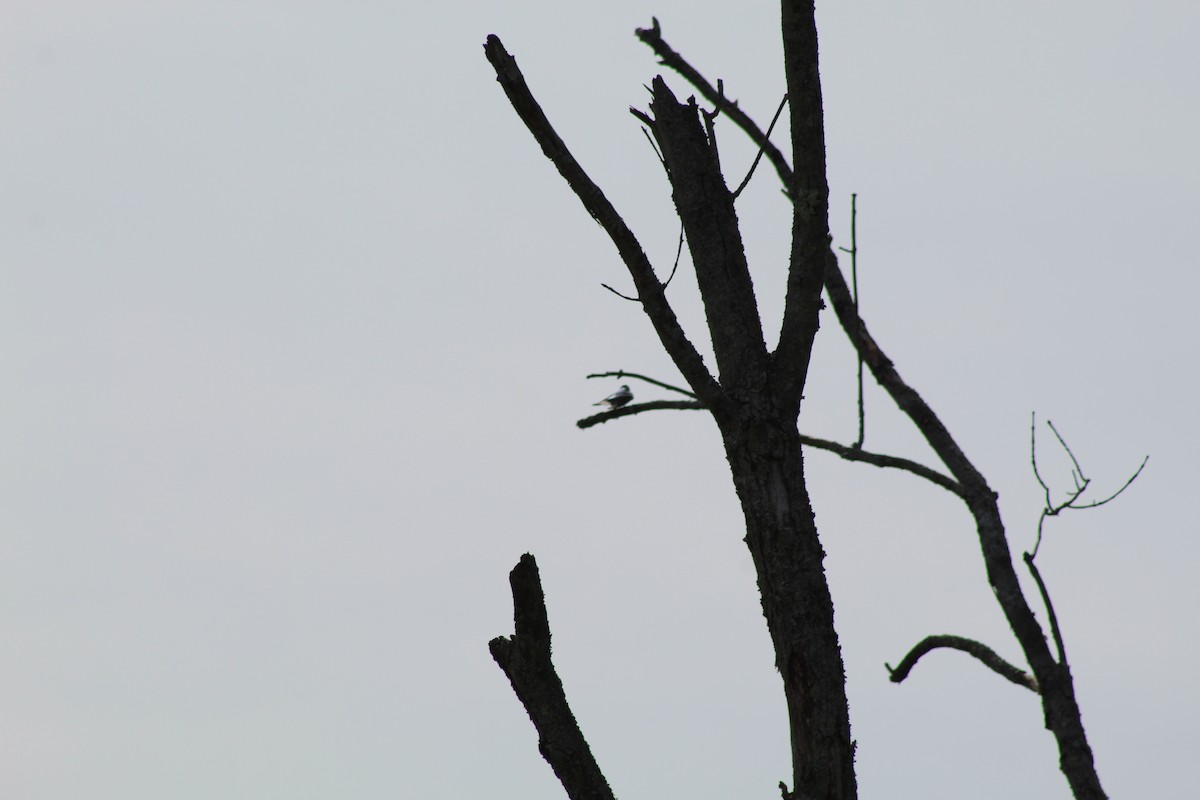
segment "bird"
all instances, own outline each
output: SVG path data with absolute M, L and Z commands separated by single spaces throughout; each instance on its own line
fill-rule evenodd
M 609 411 L 615 410 L 627 404 L 633 399 L 633 395 L 628 385 L 621 385 L 619 390 L 593 405 L 598 406 L 606 406 Z

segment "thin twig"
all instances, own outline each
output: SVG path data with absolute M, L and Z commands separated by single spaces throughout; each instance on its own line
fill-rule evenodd
M 861 318 L 858 283 L 857 278 L 857 254 L 858 250 L 856 232 L 856 193 L 851 194 L 851 248 L 848 252 L 851 258 L 851 273 L 852 295 L 855 313 Z M 863 375 L 864 371 L 864 361 L 861 353 L 857 353 L 857 389 L 859 430 L 857 439 L 854 447 L 861 448 L 865 440 L 865 416 Z
M 765 144 L 760 146 L 758 151 L 745 177 L 734 191 L 733 196 L 735 200 L 749 183 L 765 151 Z M 765 136 L 768 140 L 787 102 L 788 96 L 785 94 L 778 108 L 767 129 Z
M 716 102 L 712 113 L 701 108 L 701 115 L 704 121 L 706 131 L 708 139 L 708 143 L 712 150 L 714 159 L 720 170 L 720 159 L 715 127 L 715 122 L 721 111 L 721 102 Z M 718 91 L 723 102 L 723 95 L 724 91 L 723 80 L 718 79 Z
M 1087 503 L 1079 503 L 1081 497 L 1091 485 L 1092 481 L 1084 473 L 1081 465 L 1062 435 L 1049 420 L 1047 424 L 1072 462 L 1072 478 L 1075 488 L 1067 494 L 1066 498 L 1057 504 L 1053 502 L 1051 490 L 1040 472 L 1036 455 L 1036 413 L 1031 420 L 1031 462 L 1035 477 L 1044 492 L 1045 504 L 1039 515 L 1034 546 L 1028 555 L 1032 559 L 1036 559 L 1043 539 L 1045 521 L 1049 518 L 1057 516 L 1068 509 L 1081 510 L 1099 507 L 1113 500 L 1125 491 L 1141 473 L 1148 461 L 1147 455 L 1137 469 L 1124 484 L 1111 495 L 1101 500 Z
M 684 242 L 684 227 L 681 221 L 677 251 L 672 270 L 667 280 L 662 285 L 663 289 L 665 290 L 675 275 L 679 265 Z
M 1113 500 L 1125 491 L 1141 473 L 1148 461 L 1149 456 L 1147 455 L 1133 474 L 1118 490 L 1108 497 L 1102 500 L 1082 505 L 1073 506 L 1073 508 L 1080 509 L 1094 508 L 1105 504 Z
M 1024 553 L 1023 558 L 1037 585 L 1047 613 L 1053 639 L 1055 643 L 1058 655 L 1058 663 L 1062 666 L 1067 666 L 1067 659 L 1063 640 L 1055 611 L 1046 586 L 1034 561 L 1035 556 L 1031 553 Z
M 1035 677 L 1006 661 L 993 650 L 980 642 L 964 637 L 949 635 L 930 635 L 914 646 L 895 669 L 889 664 L 884 663 L 892 682 L 899 683 L 905 679 L 921 657 L 935 649 L 943 648 L 959 650 L 973 656 L 986 666 L 1009 681 L 1038 693 L 1039 689 Z
M 645 382 L 686 396 L 693 399 L 697 399 L 697 395 L 690 390 L 675 386 L 644 375 L 619 370 L 606 372 L 588 374 L 585 378 L 590 379 L 608 378 L 611 377 L 619 379 L 624 378 L 631 378 Z
M 664 170 L 669 176 L 669 171 L 665 160 L 653 139 L 647 127 L 643 126 L 641 130 L 651 147 Z M 630 109 L 631 112 L 636 110 L 634 109 Z
M 640 298 L 628 296 L 622 293 L 605 283 L 601 283 L 601 286 L 621 298 L 629 301 L 641 303 Z
M 1061 435 L 1051 421 L 1047 420 L 1047 425 L 1055 435 L 1059 442 L 1070 458 L 1074 466 L 1075 471 L 1079 478 L 1086 482 L 1087 478 L 1084 478 L 1082 469 L 1074 454 Z

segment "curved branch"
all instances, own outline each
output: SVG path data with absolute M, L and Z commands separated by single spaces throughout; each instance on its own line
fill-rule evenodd
M 835 453 L 845 460 L 870 464 L 883 468 L 894 468 L 903 470 L 923 478 L 961 497 L 965 496 L 963 487 L 951 478 L 920 463 L 905 458 L 869 452 L 853 446 L 846 445 L 801 434 L 802 444 Z
M 892 682 L 899 683 L 905 679 L 921 657 L 935 649 L 942 648 L 959 650 L 973 656 L 986 666 L 1009 681 L 1039 694 L 1038 683 L 1033 676 L 1006 661 L 989 647 L 977 641 L 963 637 L 950 635 L 930 635 L 920 642 L 907 654 L 897 667 L 893 668 L 890 664 L 885 664 Z
M 636 294 L 667 352 L 693 389 L 711 405 L 722 403 L 724 395 L 720 386 L 704 364 L 700 354 L 686 336 L 639 242 L 599 187 L 590 178 L 558 135 L 530 91 L 514 59 L 504 48 L 498 37 L 489 34 L 484 50 L 496 73 L 497 79 L 514 109 L 542 149 L 578 197 L 588 212 L 604 229 L 616 247 L 634 282 Z
M 543 592 L 535 559 L 531 554 L 524 554 L 509 575 L 514 605 L 514 636 L 493 638 L 489 643 L 489 649 L 494 659 L 504 672 L 538 732 L 540 751 L 559 779 L 571 800 L 615 800 L 614 795 L 593 756 L 568 705 L 563 687 L 551 660 L 551 636 Z

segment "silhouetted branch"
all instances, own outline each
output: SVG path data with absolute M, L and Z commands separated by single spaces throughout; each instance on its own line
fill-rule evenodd
M 1041 598 L 1046 609 L 1053 639 L 1055 643 L 1058 655 L 1058 664 L 1067 666 L 1067 661 L 1064 643 L 1057 617 L 1045 584 L 1035 564 L 1035 554 L 1027 552 L 1023 554 L 1023 559 L 1031 573 L 1038 587 Z
M 683 227 L 700 294 L 703 301 L 712 348 L 722 387 L 732 394 L 761 377 L 768 367 L 769 357 L 733 200 L 722 174 L 710 133 L 706 132 L 695 96 L 680 102 L 659 75 L 652 80 L 653 98 L 649 106 L 655 124 L 650 128 L 667 162 L 674 204 Z M 689 383 L 720 419 L 729 406 L 716 407 L 689 379 Z
M 1087 503 L 1079 503 L 1081 497 L 1091 485 L 1091 479 L 1085 476 L 1082 467 L 1073 452 L 1052 422 L 1047 420 L 1047 424 L 1070 459 L 1073 466 L 1071 474 L 1075 489 L 1067 493 L 1066 499 L 1056 504 L 1052 499 L 1051 489 L 1041 474 L 1036 453 L 1036 413 L 1031 418 L 1031 464 L 1036 479 L 1044 491 L 1045 505 L 1039 516 L 1035 544 L 1028 557 L 1036 558 L 1043 540 L 1044 524 L 1048 518 L 1057 516 L 1067 509 L 1081 510 L 1099 507 L 1113 500 L 1124 492 L 1141 473 L 1148 461 L 1147 455 L 1137 469 L 1123 485 L 1111 495 L 1101 500 Z
M 531 554 L 524 554 L 509 575 L 514 605 L 514 636 L 493 638 L 489 643 L 489 649 L 494 659 L 504 672 L 538 732 L 540 751 L 559 779 L 571 800 L 615 800 L 614 795 L 593 756 L 568 705 L 563 687 L 551 660 L 551 636 L 544 596 L 535 559 Z
M 644 311 L 652 322 L 663 346 L 693 389 L 711 404 L 723 402 L 724 392 L 704 363 L 699 353 L 687 338 L 639 242 L 601 190 L 586 173 L 554 129 L 530 91 L 514 59 L 504 48 L 498 37 L 489 34 L 484 50 L 496 73 L 497 79 L 513 107 L 547 157 L 555 166 L 590 214 L 604 229 L 616 247 L 632 278 Z
M 885 664 L 892 682 L 899 683 L 905 679 L 921 657 L 938 648 L 956 649 L 971 655 L 998 674 L 1010 681 L 1039 694 L 1038 683 L 1033 676 L 1001 658 L 994 650 L 979 642 L 968 638 L 950 635 L 932 635 L 919 642 L 904 658 L 897 667 L 893 668 L 890 664 Z
M 703 410 L 708 408 L 698 400 L 680 401 L 659 400 L 642 403 L 633 403 L 614 410 L 602 412 L 577 421 L 576 426 L 581 429 L 585 429 L 622 417 L 629 416 L 649 411 L 666 409 L 679 410 Z
M 684 242 L 684 229 L 681 223 L 676 254 L 672 270 L 666 281 L 662 285 L 665 290 L 675 275 L 679 265 Z
M 736 199 L 748 184 L 756 169 L 764 153 L 765 147 L 761 145 L 745 177 L 733 192 L 733 197 Z M 776 112 L 771 121 L 765 134 L 765 138 L 768 140 L 787 102 L 787 95 L 785 94 Z
M 851 256 L 851 276 L 852 298 L 856 314 L 861 317 L 861 311 L 857 277 L 857 255 L 858 251 L 856 231 L 856 219 L 857 215 L 856 204 L 857 194 L 851 193 L 851 249 L 838 248 Z M 865 441 L 865 411 L 863 378 L 864 362 L 861 354 L 857 354 L 857 383 L 858 417 L 859 426 L 857 439 L 854 447 L 861 448 Z
M 601 283 L 601 286 L 621 298 L 630 301 L 640 303 L 640 299 L 636 297 L 631 297 L 622 293 L 605 283 Z
M 988 581 L 1040 687 L 1046 727 L 1055 735 L 1060 755 L 1060 765 L 1077 800 L 1103 800 L 1107 797 L 1101 786 L 1083 725 L 1072 680 L 1054 659 L 1041 625 L 1026 600 L 1015 570 L 996 495 L 927 402 L 905 382 L 866 328 L 828 241 L 823 284 L 843 330 L 879 384 L 910 419 L 961 487 L 963 500 L 974 517 Z M 806 212 L 821 204 L 819 188 L 796 176 L 813 174 L 812 162 L 793 172 L 779 150 L 769 143 L 757 125 L 734 104 L 722 109 L 765 153 L 775 166 L 787 196 L 806 208 L 794 211 L 794 229 Z M 663 42 L 657 20 L 651 30 L 640 29 L 636 35 L 659 55 L 662 62 L 679 72 L 711 102 L 716 94 L 702 75 Z M 797 117 L 815 119 L 812 103 L 802 102 L 792 84 L 816 80 L 815 70 L 797 69 L 786 63 L 786 54 L 790 51 L 787 16 L 798 6 L 784 2 L 785 55 L 794 148 L 802 141 L 796 134 Z M 772 356 L 778 361 L 790 359 L 807 364 L 807 356 L 784 347 L 784 341 L 798 341 L 781 335 L 780 345 Z M 805 277 L 797 273 L 797 248 L 805 244 L 794 233 L 792 267 L 789 276 L 789 302 L 794 294 L 792 283 Z M 807 244 L 813 246 L 815 223 L 808 229 Z M 814 147 L 804 155 L 816 159 Z M 806 183 L 810 193 L 797 189 Z
M 1125 491 L 1141 473 L 1148 461 L 1149 456 L 1147 454 L 1137 469 L 1123 485 L 1111 495 L 1101 500 L 1086 504 L 1071 506 L 1079 510 L 1098 507 L 1107 503 L 1115 499 Z
M 879 467 L 903 470 L 929 481 L 961 497 L 963 493 L 962 487 L 951 478 L 910 459 L 865 451 L 857 447 L 811 436 L 800 434 L 801 445 L 832 452 L 845 460 L 870 464 Z M 707 408 L 699 400 L 684 401 L 653 401 L 628 405 L 621 408 L 596 414 L 580 420 L 576 424 L 581 430 L 618 418 L 655 410 L 701 410 Z M 635 378 L 692 397 L 691 392 L 636 374 L 620 371 L 587 375 L 588 378 Z
M 649 143 L 665 172 L 667 172 L 667 167 L 666 162 L 649 132 L 649 131 L 645 126 L 640 129 Z M 630 109 L 631 112 L 638 113 L 635 109 Z
M 899 457 L 868 452 L 855 445 L 850 446 L 801 434 L 801 444 L 835 453 L 845 460 L 865 463 L 884 468 L 893 468 L 903 470 L 923 478 L 961 497 L 965 494 L 962 486 L 951 478 L 918 462 Z
M 661 27 L 657 18 L 652 18 L 652 26 L 648 29 L 637 29 L 634 34 L 659 57 L 661 64 L 677 72 L 694 87 L 712 104 L 721 104 L 722 112 L 740 128 L 747 132 L 752 140 L 760 146 L 764 154 L 772 163 L 785 186 L 790 187 L 792 183 L 791 175 L 792 171 L 783 154 L 757 126 L 749 116 L 740 110 L 736 101 L 730 101 L 662 39 Z
M 619 379 L 628 377 L 648 383 L 686 396 L 692 398 L 696 398 L 695 394 L 689 390 L 672 385 L 640 374 L 620 370 L 615 371 L 587 374 L 586 379 L 595 379 L 612 377 Z

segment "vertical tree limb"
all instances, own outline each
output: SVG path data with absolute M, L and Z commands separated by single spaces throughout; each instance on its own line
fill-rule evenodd
M 1046 725 L 1056 738 L 1060 755 L 1060 765 L 1077 800 L 1106 800 L 1083 725 L 1068 668 L 1056 662 L 1045 636 L 1020 587 L 995 494 L 933 410 L 917 392 L 905 382 L 869 332 L 860 316 L 827 239 L 823 248 L 824 286 L 844 332 L 875 378 L 917 428 L 962 488 L 965 502 L 974 519 L 989 582 L 1040 688 Z M 820 190 L 801 180 L 747 114 L 726 112 L 773 161 L 789 196 L 796 198 L 795 187 L 809 186 L 801 199 L 804 207 L 794 213 L 793 240 L 793 265 L 804 262 L 805 242 L 811 243 L 816 233 L 812 210 L 820 204 Z M 800 48 L 808 35 L 807 16 L 813 3 L 796 0 L 784 0 L 785 36 L 785 63 L 789 47 Z M 787 66 L 793 125 L 806 126 L 806 118 L 797 111 L 805 105 L 792 89 L 792 80 L 801 87 L 812 73 L 806 72 L 807 60 L 799 59 Z M 637 34 L 661 56 L 668 52 L 671 65 L 687 78 L 701 74 L 657 37 L 641 31 Z M 789 297 L 795 310 L 812 291 L 802 275 L 789 274 Z M 792 351 L 806 369 L 808 356 L 793 345 L 784 348 L 790 337 L 781 334 L 780 344 L 772 357 L 779 363 Z M 815 155 L 809 153 L 794 159 L 803 175 L 811 175 Z M 710 101 L 711 85 L 702 79 L 693 83 Z M 812 63 L 815 70 L 815 27 L 812 41 Z M 797 226 L 808 238 L 796 237 Z M 785 331 L 789 330 L 785 306 Z
M 695 99 L 681 104 L 659 76 L 652 83 L 652 130 L 666 162 L 675 205 L 682 222 L 703 302 L 722 385 L 726 391 L 760 389 L 765 382 L 766 352 L 758 310 L 732 196 L 721 173 L 714 146 L 701 125 Z
M 774 355 L 777 395 L 782 405 L 795 408 L 798 413 L 813 343 L 818 325 L 826 256 L 830 242 L 822 96 L 818 63 L 818 47 L 814 3 L 810 0 L 782 0 L 782 34 L 792 145 L 792 178 L 784 185 L 793 206 L 792 237 L 785 303 L 779 341 Z
M 489 649 L 494 659 L 504 672 L 538 732 L 540 751 L 559 779 L 571 800 L 616 800 L 592 753 L 569 707 L 561 681 L 551 661 L 551 636 L 543 592 L 535 558 L 525 553 L 509 575 L 514 605 L 514 636 L 491 639 Z

